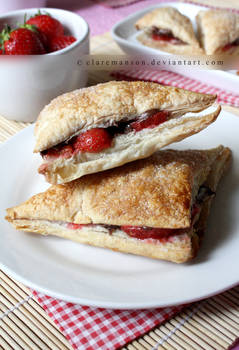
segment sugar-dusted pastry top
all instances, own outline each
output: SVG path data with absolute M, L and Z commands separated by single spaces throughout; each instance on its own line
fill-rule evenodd
M 207 11 L 200 11 L 196 16 L 198 27 L 199 32 L 200 40 L 205 50 L 206 54 L 210 55 L 215 53 L 219 49 L 230 43 L 232 43 L 239 38 L 239 14 L 233 12 L 221 10 L 209 10 Z
M 111 170 L 87 176 L 64 185 L 55 185 L 43 193 L 37 194 L 24 203 L 7 210 L 7 218 L 11 223 L 18 219 L 62 221 L 83 224 L 94 223 L 94 224 L 143 226 L 165 228 L 180 228 L 189 227 L 191 223 L 191 207 L 201 185 L 205 182 L 215 160 L 225 148 L 221 146 L 207 151 L 197 151 L 193 150 L 183 151 L 167 150 L 159 152 L 144 160 L 139 160 Z
M 91 127 L 101 127 L 106 124 L 110 125 L 129 116 L 136 116 L 150 109 L 171 110 L 182 110 L 186 112 L 200 111 L 211 105 L 216 99 L 215 95 L 202 94 L 149 82 L 140 82 L 112 81 L 106 83 L 70 92 L 62 95 L 52 100 L 41 112 L 36 123 L 35 132 L 36 143 L 34 151 L 37 152 L 47 149 L 65 140 L 69 137 L 76 133 Z
M 172 31 L 173 35 L 181 40 L 185 43 L 194 46 L 199 47 L 199 44 L 194 33 L 193 27 L 191 22 L 189 18 L 182 14 L 176 9 L 172 7 L 162 7 L 153 10 L 145 15 L 137 21 L 135 25 L 137 29 L 146 29 L 150 28 L 155 27 L 162 29 L 168 29 Z

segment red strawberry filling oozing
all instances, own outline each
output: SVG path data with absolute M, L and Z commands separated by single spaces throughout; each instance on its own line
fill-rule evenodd
M 67 142 L 62 143 L 45 151 L 41 152 L 42 157 L 47 160 L 60 157 L 65 158 L 69 158 L 75 154 L 79 152 L 83 152 L 96 153 L 100 152 L 105 149 L 111 147 L 112 142 L 114 135 L 128 132 L 132 131 L 137 132 L 147 128 L 153 128 L 168 120 L 170 112 L 166 111 L 151 110 L 142 114 L 142 115 L 132 121 L 124 121 L 115 126 L 106 128 L 94 128 L 86 131 L 72 138 Z
M 131 127 L 137 132 L 142 130 L 146 128 L 153 128 L 157 126 L 166 121 L 167 121 L 169 113 L 169 112 L 164 111 L 160 111 L 150 116 L 145 119 L 137 121 L 131 123 Z
M 239 38 L 237 39 L 233 42 L 226 45 L 222 48 L 222 51 L 226 52 L 227 51 L 231 49 L 231 48 L 235 48 L 235 47 L 239 46 Z
M 173 229 L 155 228 L 136 226 L 121 226 L 121 230 L 131 237 L 139 239 L 157 239 L 168 238 L 169 236 L 181 234 L 181 233 L 186 231 L 186 229 Z
M 152 36 L 153 40 L 168 42 L 171 44 L 178 45 L 186 44 L 183 41 L 174 36 L 171 30 L 165 29 L 160 29 L 156 27 L 154 27 L 152 31 Z
M 109 234 L 112 234 L 113 230 L 117 229 L 117 228 L 121 230 L 127 234 L 130 237 L 142 240 L 151 239 L 157 240 L 161 242 L 161 243 L 169 241 L 172 236 L 179 235 L 185 233 L 190 230 L 190 228 L 182 229 L 169 229 L 155 228 L 136 226 L 120 226 L 102 225 L 98 225 L 106 228 L 109 230 Z M 91 224 L 83 224 L 67 223 L 67 228 L 69 229 L 76 230 L 91 226 L 93 228 L 97 225 Z

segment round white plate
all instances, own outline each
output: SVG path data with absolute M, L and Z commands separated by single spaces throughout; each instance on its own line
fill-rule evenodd
M 239 125 L 239 118 L 223 111 L 215 123 L 199 134 L 170 147 L 181 149 L 190 148 L 209 148 L 222 144 L 230 147 L 233 151 L 233 164 L 230 170 L 220 184 L 217 195 L 212 208 L 207 231 L 197 258 L 190 263 L 179 265 L 173 263 L 153 260 L 141 257 L 114 252 L 105 249 L 86 246 L 55 237 L 46 237 L 15 231 L 8 222 L 4 220 L 5 208 L 21 203 L 35 193 L 46 189 L 48 185 L 44 182 L 43 177 L 37 174 L 37 167 L 40 163 L 39 156 L 32 154 L 33 144 L 33 126 L 27 128 L 4 144 L 0 149 L 1 168 L 0 177 L 1 190 L 0 255 L 0 268 L 14 278 L 29 286 L 49 295 L 72 302 L 93 306 L 113 308 L 139 308 L 160 307 L 190 302 L 213 295 L 233 286 L 239 282 L 238 256 L 239 246 Z

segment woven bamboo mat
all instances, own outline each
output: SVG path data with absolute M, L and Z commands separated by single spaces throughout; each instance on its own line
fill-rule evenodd
M 239 286 L 224 293 L 209 299 L 195 303 L 185 309 L 174 318 L 158 327 L 136 340 L 125 346 L 122 350 L 215 350 L 226 350 L 239 336 Z M 0 349 L 9 350 L 26 350 L 31 349 L 36 350 L 40 349 L 45 350 L 51 349 L 68 350 L 72 349 L 71 346 L 35 299 L 26 287 L 10 278 L 0 270 Z
M 174 318 L 146 334 L 142 337 L 126 345 L 122 350 L 218 350 L 227 349 L 239 336 L 239 286 L 218 296 L 193 304 L 185 309 Z M 72 347 L 35 299 L 26 287 L 10 278 L 0 270 L 0 349 L 8 350 L 49 349 L 72 349 Z M 122 52 L 112 40 L 110 34 L 106 34 L 92 38 L 91 43 L 91 54 L 118 54 Z M 29 124 L 10 121 L 0 116 L 0 144 Z M 95 71 L 90 74 L 89 81 L 89 85 L 110 80 L 109 72 Z M 232 107 L 224 107 L 239 115 L 239 110 Z

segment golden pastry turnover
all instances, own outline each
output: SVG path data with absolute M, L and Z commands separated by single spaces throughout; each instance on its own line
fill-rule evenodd
M 149 82 L 140 82 L 113 81 L 106 83 L 70 92 L 56 98 L 41 111 L 35 127 L 35 133 L 36 143 L 34 152 L 40 152 L 44 162 L 39 169 L 39 173 L 43 174 L 48 182 L 55 184 L 65 183 L 89 174 L 117 167 L 132 161 L 148 157 L 166 145 L 179 141 L 204 129 L 216 119 L 220 112 L 220 107 L 215 103 L 216 95 L 201 94 L 173 87 L 165 86 Z
M 182 14 L 176 9 L 172 7 L 160 7 L 148 13 L 138 20 L 135 24 L 136 29 L 143 31 L 137 38 L 144 45 L 169 52 L 175 54 L 188 54 L 195 55 L 202 54 L 203 52 L 195 35 L 192 24 L 189 18 Z
M 203 233 L 206 227 L 206 221 L 209 213 L 211 202 L 215 194 L 218 183 L 228 166 L 231 158 L 231 151 L 227 148 L 221 146 L 217 148 L 208 150 L 187 150 L 183 151 L 171 150 L 160 151 L 148 158 L 127 164 L 121 167 L 90 175 L 62 185 L 53 185 L 47 191 L 37 194 L 22 204 L 8 209 L 6 218 L 16 229 L 44 235 L 53 235 L 90 245 L 112 249 L 117 251 L 145 256 L 151 258 L 167 260 L 178 263 L 186 262 L 196 256 Z

